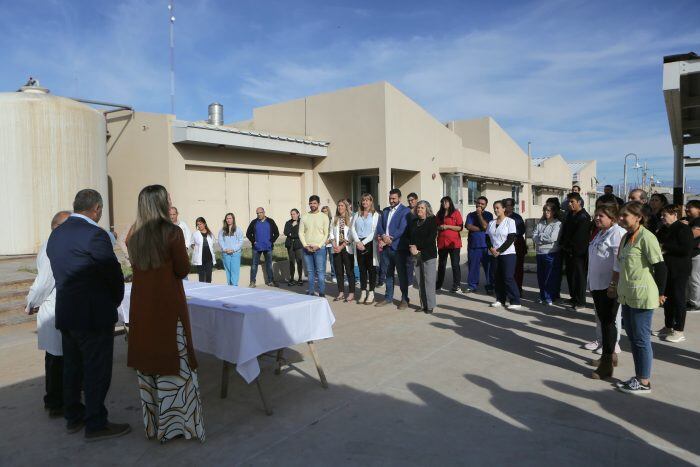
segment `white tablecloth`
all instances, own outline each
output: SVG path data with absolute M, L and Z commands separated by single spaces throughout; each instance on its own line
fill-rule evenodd
M 221 359 L 235 364 L 239 374 L 249 383 L 259 375 L 260 371 L 257 357 L 263 353 L 297 344 L 333 337 L 332 326 L 336 320 L 327 301 L 322 298 L 296 294 L 287 292 L 247 288 L 183 281 L 189 308 L 193 342 L 196 350 L 214 355 Z M 127 284 L 124 299 L 119 309 L 119 320 L 125 323 L 129 323 L 129 313 L 131 285 Z

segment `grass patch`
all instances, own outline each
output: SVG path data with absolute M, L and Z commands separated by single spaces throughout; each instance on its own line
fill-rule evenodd
M 38 272 L 36 268 L 30 267 L 28 267 L 24 266 L 26 267 L 21 267 L 16 270 L 19 272 L 24 272 L 36 275 Z

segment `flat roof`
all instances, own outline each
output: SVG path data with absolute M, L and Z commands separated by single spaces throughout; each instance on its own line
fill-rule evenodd
M 251 130 L 246 130 L 228 126 L 216 125 L 200 122 L 191 122 L 179 120 L 175 120 L 172 125 L 172 144 L 188 144 L 210 146 L 225 147 L 313 157 L 326 157 L 329 142 L 292 136 L 286 136 Z

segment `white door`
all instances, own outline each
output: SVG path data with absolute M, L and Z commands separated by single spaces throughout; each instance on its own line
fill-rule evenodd
M 195 221 L 197 217 L 204 217 L 210 230 L 216 236 L 221 226 L 223 218 L 227 210 L 225 183 L 225 170 L 216 168 L 186 167 L 187 197 L 189 202 L 182 218 L 190 227 L 195 232 Z
M 250 212 L 249 183 L 249 173 L 240 171 L 226 171 L 225 181 L 226 191 L 226 198 L 227 212 L 232 212 L 236 220 L 236 224 L 245 230 L 252 217 Z
M 273 218 L 278 225 L 283 225 L 290 216 L 289 212 L 292 208 L 296 208 L 302 213 L 306 211 L 306 203 L 302 204 L 301 193 L 301 176 L 297 173 L 273 173 L 269 174 L 270 211 L 269 216 Z

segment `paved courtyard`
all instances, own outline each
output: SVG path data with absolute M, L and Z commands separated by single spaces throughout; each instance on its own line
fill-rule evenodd
M 87 445 L 80 434 L 66 435 L 63 420 L 49 420 L 43 409 L 43 354 L 37 350 L 33 323 L 0 327 L 0 465 L 513 465 L 700 465 L 700 396 L 700 315 L 689 315 L 687 329 L 688 341 L 674 345 L 654 340 L 653 393 L 646 396 L 630 396 L 614 391 L 610 382 L 588 380 L 590 352 L 580 347 L 594 336 L 593 310 L 572 312 L 556 307 L 547 309 L 535 304 L 534 274 L 527 274 L 526 309 L 518 312 L 489 309 L 487 295 L 440 295 L 434 315 L 333 302 L 336 319 L 335 338 L 318 343 L 319 354 L 330 383 L 329 390 L 322 389 L 306 345 L 287 352 L 295 363 L 280 376 L 274 376 L 270 361 L 262 376 L 263 387 L 274 410 L 273 416 L 265 416 L 255 388 L 233 374 L 227 400 L 219 399 L 220 362 L 208 355 L 198 354 L 207 443 L 175 439 L 164 446 L 144 438 L 135 372 L 125 366 L 126 346 L 123 336 L 116 337 L 113 381 L 107 401 L 111 420 L 131 422 L 133 431 L 125 437 Z M 633 374 L 632 359 L 623 336 L 623 354 L 615 377 L 626 378 Z M 655 314 L 655 328 L 662 326 L 662 311 Z M 412 300 L 417 301 L 417 290 L 411 289 Z

